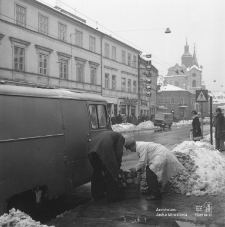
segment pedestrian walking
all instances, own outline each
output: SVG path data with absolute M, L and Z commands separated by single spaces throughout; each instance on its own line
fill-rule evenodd
M 120 110 L 119 113 L 116 118 L 116 122 L 117 124 L 121 124 L 122 122 L 122 116 Z
M 222 116 L 222 112 L 221 108 L 217 108 L 216 111 L 216 115 L 214 119 L 215 132 L 215 136 L 216 148 L 217 149 L 220 151 L 225 151 L 224 143 L 225 139 L 225 119 L 223 115 Z
M 199 118 L 197 114 L 197 112 L 198 111 L 194 110 L 192 112 L 192 130 L 193 140 L 196 141 L 200 141 L 200 140 L 202 137 L 200 123 Z
M 116 124 L 116 118 L 113 113 L 111 119 L 111 124 L 114 125 Z
M 180 170 L 184 169 L 184 168 L 171 151 L 170 151 L 165 147 L 160 144 L 155 143 L 151 142 L 136 142 L 133 138 L 125 142 L 124 147 L 132 152 L 138 152 L 139 160 L 135 167 L 130 169 L 133 172 L 139 171 L 143 168 L 146 168 L 146 179 L 148 187 L 148 192 L 149 196 L 145 199 L 150 200 L 161 200 L 162 196 L 160 190 L 159 182 L 164 186 L 168 180 L 173 176 L 177 174 Z
M 118 201 L 120 199 L 119 178 L 119 172 L 121 165 L 123 152 L 123 148 L 125 141 L 124 137 L 120 133 L 112 131 L 106 131 L 99 134 L 93 138 L 89 145 L 89 152 L 88 156 L 91 164 L 93 168 L 93 171 L 91 179 L 91 192 L 92 198 L 96 200 L 104 198 L 106 192 L 106 198 L 108 202 Z

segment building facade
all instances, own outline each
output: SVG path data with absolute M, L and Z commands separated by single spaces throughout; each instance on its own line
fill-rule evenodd
M 157 94 L 157 84 L 158 70 L 152 65 L 150 65 L 150 68 L 148 72 L 147 67 L 149 65 L 149 61 L 147 58 L 140 56 L 139 59 L 139 72 L 140 76 L 139 81 L 139 115 L 141 116 L 145 115 L 150 116 L 155 115 L 157 108 L 156 100 Z M 145 86 L 150 86 L 150 90 L 149 93 Z
M 50 7 L 40 2 L 33 0 L 0 0 L 0 80 L 13 84 L 37 87 L 49 87 L 60 88 L 85 92 L 102 95 L 112 104 L 115 115 L 120 111 L 127 113 L 132 113 L 138 116 L 138 57 L 140 51 L 122 42 L 87 25 L 86 21 L 58 7 Z
M 194 52 L 193 57 L 189 52 L 189 47 L 186 40 L 186 44 L 184 48 L 184 52 L 181 58 L 181 65 L 176 64 L 176 65 L 168 69 L 168 72 L 166 76 L 164 76 L 164 85 L 169 84 L 185 89 L 189 91 L 194 92 L 197 90 L 204 88 L 202 78 L 202 67 L 198 65 L 195 48 L 194 47 Z
M 196 108 L 195 107 L 195 94 L 191 92 L 181 88 L 172 85 L 168 85 L 164 86 L 161 86 L 159 92 L 158 90 L 157 99 L 158 106 L 165 107 L 163 112 L 170 112 L 174 111 L 174 117 L 178 119 L 190 119 L 192 115 L 191 116 L 191 111 Z

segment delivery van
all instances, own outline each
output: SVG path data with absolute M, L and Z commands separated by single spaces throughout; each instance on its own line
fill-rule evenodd
M 167 127 L 170 129 L 173 123 L 173 114 L 171 113 L 162 113 L 158 112 L 160 113 L 156 113 L 154 120 L 154 126 L 158 126 L 162 128 L 163 129 L 165 129 Z
M 91 94 L 86 94 L 59 89 L 48 89 L 6 85 L 0 85 L 0 215 L 13 207 L 28 212 L 35 204 L 62 194 L 90 181 L 92 169 L 88 157 L 88 143 L 98 134 L 107 130 L 111 130 L 107 113 L 107 103 L 104 98 L 99 95 Z

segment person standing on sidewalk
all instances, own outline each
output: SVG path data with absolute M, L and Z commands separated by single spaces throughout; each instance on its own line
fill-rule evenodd
M 91 164 L 93 168 L 93 173 L 91 179 L 91 192 L 92 198 L 96 200 L 101 199 L 105 197 L 105 191 L 106 193 L 106 198 L 108 202 L 120 200 L 119 177 L 119 172 L 121 165 L 123 153 L 123 148 L 125 141 L 124 137 L 120 133 L 112 131 L 106 131 L 99 134 L 93 138 L 89 145 L 89 152 L 88 156 Z
M 159 182 L 165 185 L 168 180 L 173 176 L 177 174 L 180 170 L 184 169 L 183 165 L 179 162 L 175 156 L 165 147 L 163 145 L 151 142 L 136 142 L 133 138 L 125 142 L 124 147 L 132 152 L 138 152 L 139 160 L 135 167 L 130 169 L 133 172 L 139 171 L 143 168 L 146 168 L 146 179 L 148 187 L 148 194 L 151 195 L 147 197 L 146 200 L 161 200 L 162 196 L 160 190 Z
M 217 108 L 216 111 L 216 115 L 214 119 L 215 133 L 216 149 L 218 149 L 220 151 L 225 151 L 224 143 L 225 137 L 225 119 L 223 115 L 222 116 L 222 112 L 221 108 Z
M 193 140 L 196 141 L 200 141 L 201 138 L 202 140 L 201 130 L 199 118 L 197 114 L 197 112 L 198 111 L 194 110 L 192 112 L 192 117 L 193 121 L 192 122 L 192 126 Z

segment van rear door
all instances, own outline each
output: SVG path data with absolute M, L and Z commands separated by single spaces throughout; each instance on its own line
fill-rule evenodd
M 89 181 L 90 165 L 88 157 L 88 141 L 90 133 L 89 119 L 87 107 L 85 100 L 74 100 L 62 99 L 61 102 L 64 123 L 65 137 L 65 145 L 66 149 L 65 154 L 65 165 L 66 189 L 70 190 L 73 188 L 88 182 Z

